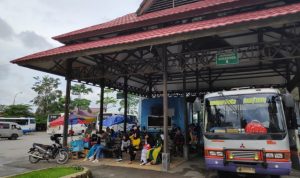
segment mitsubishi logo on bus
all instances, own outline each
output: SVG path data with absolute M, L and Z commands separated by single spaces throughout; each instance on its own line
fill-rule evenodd
M 245 148 L 244 144 L 242 143 L 240 147 L 241 148 Z

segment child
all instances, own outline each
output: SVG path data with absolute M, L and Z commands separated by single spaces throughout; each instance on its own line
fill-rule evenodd
M 119 149 L 117 151 L 116 149 L 116 154 L 118 159 L 117 160 L 118 162 L 122 161 L 122 154 L 123 152 L 127 152 L 129 149 L 130 144 L 130 140 L 128 136 L 126 135 L 125 134 L 122 138 L 121 145 Z
M 147 158 L 148 150 L 152 149 L 151 148 L 150 144 L 145 144 L 142 151 L 141 156 L 141 164 L 140 165 L 142 166 L 147 164 Z

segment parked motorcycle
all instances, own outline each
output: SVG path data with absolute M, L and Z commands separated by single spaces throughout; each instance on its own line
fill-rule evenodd
M 59 164 L 64 164 L 68 161 L 69 157 L 69 155 L 67 149 L 63 147 L 61 143 L 58 135 L 54 135 L 49 138 L 56 143 L 52 144 L 53 145 L 46 145 L 35 143 L 34 143 L 32 149 L 31 147 L 28 153 L 29 153 L 29 161 L 32 163 L 37 163 L 41 160 L 45 160 L 49 161 L 49 159 L 56 159 L 56 162 Z

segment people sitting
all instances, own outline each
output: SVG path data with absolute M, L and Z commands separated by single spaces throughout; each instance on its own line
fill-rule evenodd
M 147 156 L 148 152 L 151 148 L 150 144 L 145 144 L 143 147 L 141 154 L 141 164 L 139 165 L 143 166 L 141 165 L 146 165 L 148 163 Z
M 107 129 L 108 132 L 100 131 L 98 135 L 94 134 L 94 135 L 85 134 L 85 138 L 82 139 L 85 141 L 92 140 L 96 141 L 92 146 L 86 156 L 84 160 L 89 160 L 95 163 L 105 156 L 106 157 L 115 157 L 118 162 L 123 161 L 123 153 L 129 153 L 130 159 L 129 164 L 132 164 L 136 157 L 138 151 L 141 151 L 141 155 L 140 159 L 141 163 L 140 165 L 153 165 L 161 163 L 161 152 L 163 145 L 164 133 L 158 133 L 154 140 L 151 135 L 145 131 L 143 133 L 143 143 L 142 145 L 141 133 L 136 125 L 131 131 L 131 136 L 128 136 L 126 133 L 121 135 L 116 133 L 111 129 Z M 179 127 L 176 132 L 172 141 L 174 144 L 170 150 L 174 150 L 175 156 L 180 155 L 178 156 L 183 156 L 183 151 L 184 137 Z
M 138 138 L 139 137 L 140 139 L 141 133 L 139 129 L 139 127 L 135 126 L 133 126 L 133 129 L 131 131 L 131 135 L 136 134 Z
M 85 161 L 88 160 L 93 161 L 95 163 L 99 162 L 99 160 L 102 156 L 103 159 L 103 151 L 104 147 L 105 146 L 101 145 L 101 137 L 97 137 L 97 141 L 96 144 L 93 145 L 90 149 L 85 159 Z
M 82 136 L 84 137 L 82 139 L 84 143 L 84 147 L 85 149 L 89 149 L 90 148 L 91 136 L 90 134 L 86 134 Z
M 141 164 L 139 165 L 143 165 L 147 164 L 148 161 L 147 160 L 148 149 L 149 151 L 154 145 L 155 144 L 154 141 L 149 133 L 144 133 L 144 142 L 143 146 L 144 144 L 141 154 Z
M 159 155 L 161 151 L 162 147 L 162 141 L 161 134 L 157 134 L 156 139 L 156 143 L 154 147 L 147 152 L 147 159 L 148 163 L 146 164 L 150 164 L 154 165 L 157 164 L 161 162 L 161 157 Z
M 118 150 L 117 148 L 115 155 L 116 153 L 117 161 L 119 162 L 123 160 L 123 152 L 129 152 L 129 148 L 131 144 L 130 140 L 128 136 L 129 135 L 123 135 L 122 138 L 120 147 L 118 147 Z
M 138 150 L 140 149 L 141 140 L 139 136 L 138 138 L 138 133 L 136 132 L 134 133 L 132 133 L 134 134 L 130 136 L 131 143 L 129 148 L 130 160 L 129 164 L 132 164 L 132 161 L 134 161 Z

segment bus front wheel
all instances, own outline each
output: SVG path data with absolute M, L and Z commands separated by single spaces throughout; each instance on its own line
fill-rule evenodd
M 225 171 L 218 171 L 218 178 L 226 178 L 230 177 L 230 173 Z
M 270 175 L 270 178 L 280 178 L 282 176 L 278 175 Z

